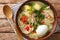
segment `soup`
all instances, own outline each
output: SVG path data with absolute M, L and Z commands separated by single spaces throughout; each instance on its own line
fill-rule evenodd
M 22 6 L 19 10 L 18 14 L 19 14 L 17 18 L 18 18 L 17 21 L 18 21 L 18 25 L 23 34 L 24 34 L 30 38 L 37 39 L 41 37 L 43 37 L 47 35 L 49 34 L 47 33 L 50 33 L 52 29 L 54 20 L 54 15 L 52 10 L 49 5 L 46 4 L 38 1 L 33 1 L 29 2 Z

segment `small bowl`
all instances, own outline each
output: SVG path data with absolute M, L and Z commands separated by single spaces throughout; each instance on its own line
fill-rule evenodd
M 39 1 L 44 3 L 50 6 L 50 7 L 53 11 L 54 15 L 54 18 L 53 27 L 50 33 L 47 35 L 41 38 L 36 39 L 39 40 L 43 40 L 49 37 L 54 33 L 57 23 L 57 13 L 55 9 L 51 4 L 51 3 L 48 2 L 44 0 L 30 0 L 25 2 L 19 7 L 19 8 L 16 14 L 15 18 L 15 22 L 19 31 L 23 37 L 24 37 L 29 40 L 36 40 L 31 38 L 30 38 L 24 34 L 23 34 L 18 25 L 17 18 L 19 14 L 18 13 L 19 10 L 22 6 L 31 1 Z

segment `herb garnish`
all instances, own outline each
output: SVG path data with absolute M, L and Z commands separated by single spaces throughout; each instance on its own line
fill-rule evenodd
M 40 8 L 40 12 L 44 10 L 46 10 L 44 9 L 48 6 L 47 5 L 43 5 L 41 9 Z
M 28 5 L 33 6 L 34 4 L 34 2 L 29 2 Z
M 41 20 L 45 19 L 44 18 L 44 14 L 43 16 L 40 11 L 36 10 L 33 12 L 37 15 L 34 17 L 36 17 Z
M 35 23 L 33 23 L 34 31 L 37 29 L 37 24 Z
M 48 6 L 46 5 L 42 6 L 42 8 L 38 11 L 39 10 L 34 10 L 35 15 L 36 14 L 35 18 L 36 16 L 36 20 L 39 19 L 37 22 L 39 24 L 41 24 L 41 22 L 44 18 L 45 16 L 42 14 L 40 13 L 44 10 L 46 10 L 44 9 Z

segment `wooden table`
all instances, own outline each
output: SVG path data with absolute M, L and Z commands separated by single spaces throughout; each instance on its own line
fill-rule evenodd
M 17 5 L 15 4 L 21 1 L 22 0 L 0 0 L 0 3 L 2 3 L 4 4 L 0 4 L 0 40 L 17 40 L 17 37 L 15 33 L 11 27 L 3 13 L 3 7 L 5 4 L 4 3 L 10 3 L 6 5 L 12 6 Z M 51 3 L 57 11 L 58 19 L 58 24 L 60 27 L 60 0 L 45 0 Z M 45 40 L 60 40 L 60 31 L 56 32 L 58 33 L 55 33 Z

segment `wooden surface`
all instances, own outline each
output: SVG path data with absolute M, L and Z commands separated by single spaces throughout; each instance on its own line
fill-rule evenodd
M 7 20 L 3 13 L 3 7 L 5 4 L 3 3 L 9 3 L 6 5 L 13 6 L 17 4 L 17 3 L 21 1 L 22 0 L 0 0 L 0 40 L 17 40 L 17 37 L 10 25 Z M 57 12 L 58 18 L 58 24 L 60 27 L 60 0 L 45 0 L 51 3 L 53 5 Z M 60 40 L 60 31 L 56 32 L 58 33 L 55 33 L 45 40 Z M 1 3 L 2 3 L 2 4 L 1 5 Z

